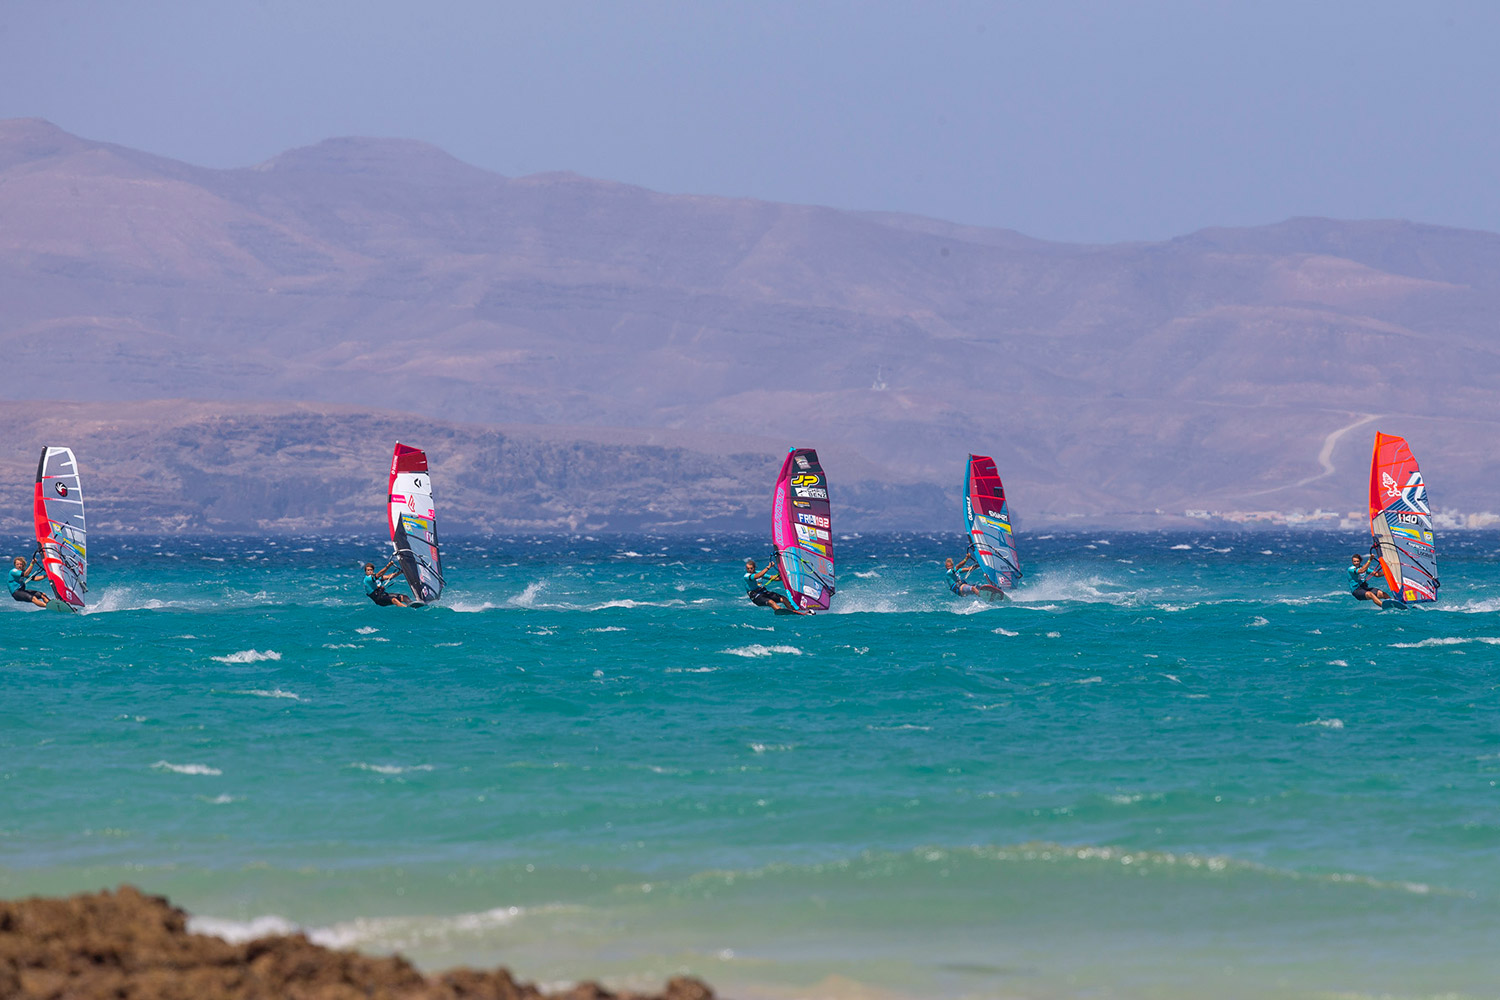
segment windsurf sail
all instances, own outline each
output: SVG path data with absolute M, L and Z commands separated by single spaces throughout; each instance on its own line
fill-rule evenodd
M 789 598 L 801 609 L 828 610 L 835 590 L 835 583 L 828 484 L 814 449 L 791 449 L 784 461 L 773 494 L 773 542 L 776 550 L 777 570 Z
M 965 481 L 964 513 L 971 549 L 989 583 L 1001 589 L 1012 589 L 1022 576 L 1004 488 L 994 462 L 990 457 L 972 455 L 968 456 Z
M 64 447 L 43 447 L 36 475 L 34 502 L 34 524 L 41 565 L 57 597 L 74 609 L 83 608 L 87 589 L 87 555 L 84 504 L 76 458 L 71 450 Z
M 444 585 L 431 484 L 425 452 L 396 442 L 392 459 L 388 497 L 388 515 L 395 558 L 417 603 L 431 603 L 440 597 Z
M 1405 440 L 1398 436 L 1376 433 L 1372 455 L 1369 501 L 1371 531 L 1374 541 L 1372 549 L 1378 556 L 1390 593 L 1408 603 L 1435 601 L 1440 583 L 1438 579 L 1434 537 L 1426 486 L 1417 462 Z

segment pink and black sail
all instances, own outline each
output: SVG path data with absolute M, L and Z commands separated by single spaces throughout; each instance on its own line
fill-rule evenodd
M 814 448 L 791 449 L 782 465 L 773 496 L 773 541 L 776 551 L 777 569 L 789 598 L 801 609 L 828 610 L 835 590 L 835 581 L 829 497 L 827 480 Z

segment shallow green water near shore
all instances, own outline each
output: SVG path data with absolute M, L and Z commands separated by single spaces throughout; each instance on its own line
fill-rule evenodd
M 687 968 L 735 996 L 853 996 L 871 988 L 918 996 L 1141 997 L 1495 996 L 1500 970 L 1500 536 L 1471 534 L 1443 538 L 1443 600 L 1433 607 L 1379 614 L 1344 595 L 1342 563 L 1361 540 L 1306 535 L 1022 535 L 1028 578 L 1013 604 L 989 607 L 941 589 L 942 539 L 890 536 L 841 539 L 837 614 L 778 619 L 742 601 L 737 561 L 766 549 L 762 539 L 452 539 L 444 604 L 419 611 L 376 608 L 360 594 L 356 562 L 377 550 L 374 540 L 92 540 L 92 608 L 85 616 L 6 608 L 0 690 L 0 894 L 67 892 L 130 882 L 167 895 L 225 934 L 300 925 L 332 944 L 405 951 L 428 966 L 509 963 L 521 976 L 551 981 L 591 976 L 640 986 Z

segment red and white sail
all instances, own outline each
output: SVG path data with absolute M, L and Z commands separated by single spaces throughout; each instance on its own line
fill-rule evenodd
M 71 450 L 65 447 L 43 447 L 38 465 L 34 496 L 34 528 L 42 566 L 57 598 L 75 609 L 83 608 L 87 589 L 87 552 L 83 494 L 76 459 Z
M 388 496 L 388 515 L 394 555 L 417 603 L 431 603 L 439 598 L 444 586 L 431 484 L 425 452 L 399 443 L 395 445 L 391 466 Z

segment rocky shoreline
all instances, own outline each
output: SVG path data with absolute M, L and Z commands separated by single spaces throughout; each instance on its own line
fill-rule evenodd
M 126 885 L 116 891 L 0 902 L 0 996 L 8 1000 L 389 1000 L 714 1000 L 713 990 L 698 979 L 674 976 L 658 993 L 613 992 L 591 981 L 547 994 L 531 983 L 517 982 L 505 967 L 491 970 L 456 969 L 426 977 L 402 957 L 374 957 L 317 946 L 301 934 L 271 936 L 237 944 L 187 931 L 188 915 L 163 897 L 150 896 Z

